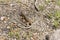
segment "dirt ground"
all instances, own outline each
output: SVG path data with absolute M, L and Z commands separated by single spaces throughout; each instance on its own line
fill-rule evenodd
M 59 10 L 60 12 L 60 1 L 58 0 L 0 0 L 0 40 L 56 40 L 58 39 L 54 39 L 53 33 L 54 34 L 58 34 L 58 32 L 56 33 L 55 31 L 59 29 L 60 27 L 59 28 L 60 24 L 59 26 L 56 22 L 54 26 L 53 23 L 53 22 L 55 18 L 55 16 L 51 17 L 53 18 L 51 20 L 49 15 L 48 17 L 48 14 L 54 14 L 56 10 Z M 60 19 L 60 16 L 58 16 L 59 17 Z M 59 38 L 57 35 L 56 36 Z

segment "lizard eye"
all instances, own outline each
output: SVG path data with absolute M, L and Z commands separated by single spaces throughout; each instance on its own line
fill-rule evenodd
M 31 23 L 28 24 L 31 25 Z

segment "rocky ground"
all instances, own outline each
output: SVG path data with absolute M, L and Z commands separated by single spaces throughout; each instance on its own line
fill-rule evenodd
M 0 0 L 0 40 L 59 40 L 60 39 L 60 35 L 59 37 L 60 33 L 59 35 L 60 29 L 60 0 Z

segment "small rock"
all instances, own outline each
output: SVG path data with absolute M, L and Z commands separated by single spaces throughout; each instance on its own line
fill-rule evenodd
M 4 20 L 5 19 L 4 15 L 2 18 L 1 16 L 1 20 Z
M 7 29 L 10 29 L 10 26 L 7 26 Z
M 2 21 L 6 21 L 10 18 L 8 17 L 2 16 L 0 19 Z
M 59 29 L 55 31 L 53 31 L 55 32 L 51 35 L 50 40 L 60 40 L 60 29 Z

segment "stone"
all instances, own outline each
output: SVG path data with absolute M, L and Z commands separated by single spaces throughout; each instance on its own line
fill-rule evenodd
M 55 32 L 51 34 L 50 39 L 51 40 L 60 40 L 60 29 L 59 29 L 55 31 L 53 31 Z

